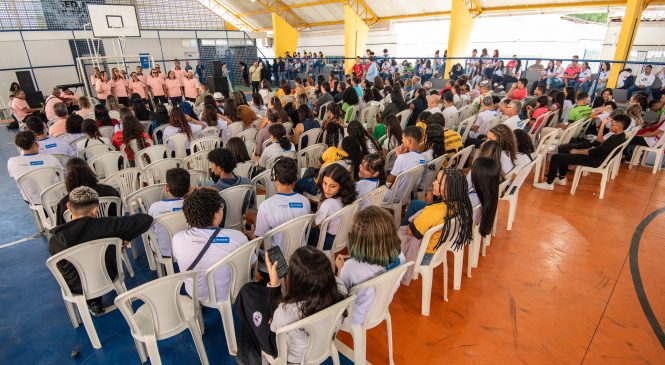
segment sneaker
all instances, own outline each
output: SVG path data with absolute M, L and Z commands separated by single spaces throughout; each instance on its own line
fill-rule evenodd
M 102 304 L 103 303 L 96 302 L 88 305 L 89 312 L 93 315 L 93 316 L 98 317 L 104 314 L 105 310 Z
M 566 177 L 562 177 L 564 178 L 555 178 L 555 179 L 553 183 L 558 185 L 565 186 L 567 185 L 567 181 Z
M 533 186 L 538 189 L 552 191 L 554 190 L 554 188 L 553 184 L 545 182 L 540 182 L 538 183 L 534 183 Z

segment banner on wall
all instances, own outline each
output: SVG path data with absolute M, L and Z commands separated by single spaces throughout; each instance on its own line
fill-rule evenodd
M 151 65 L 150 54 L 146 53 L 140 53 L 139 55 L 140 63 L 141 67 L 145 70 L 147 70 L 151 68 Z

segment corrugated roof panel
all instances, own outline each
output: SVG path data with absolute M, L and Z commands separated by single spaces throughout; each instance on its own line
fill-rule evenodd
M 449 11 L 451 7 L 451 0 L 416 0 L 365 0 L 365 3 L 380 17 L 394 16 L 398 15 L 415 14 L 427 13 L 445 11 Z
M 291 10 L 308 23 L 315 23 L 344 20 L 344 11 L 341 3 L 337 3 L 335 4 L 330 4 L 298 8 L 293 9 Z

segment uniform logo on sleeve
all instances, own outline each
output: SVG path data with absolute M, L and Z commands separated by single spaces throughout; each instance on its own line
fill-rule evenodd
M 56 147 L 58 145 L 55 143 L 51 143 L 53 144 L 49 144 L 45 145 L 46 150 L 47 149 Z
M 302 208 L 304 207 L 303 203 L 299 202 L 290 202 L 289 204 L 289 208 Z
M 44 161 L 31 161 L 30 164 L 32 166 L 36 166 L 43 165 L 44 163 Z
M 423 159 L 420 159 L 419 162 L 420 164 L 424 164 L 427 162 Z
M 252 314 L 252 319 L 253 321 L 255 326 L 258 327 L 261 325 L 262 321 L 262 314 L 259 312 L 257 311 Z
M 182 211 L 182 208 L 180 207 L 176 207 L 172 208 L 173 213 L 174 212 L 178 211 Z
M 219 236 L 213 239 L 213 243 L 226 244 L 230 243 L 230 238 L 228 237 L 219 237 Z

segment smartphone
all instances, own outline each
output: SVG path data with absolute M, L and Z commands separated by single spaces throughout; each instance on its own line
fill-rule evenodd
M 284 256 L 279 246 L 273 246 L 268 249 L 268 257 L 272 263 L 277 263 L 277 270 L 278 278 L 283 279 L 281 278 L 285 277 L 288 270 L 288 266 Z

